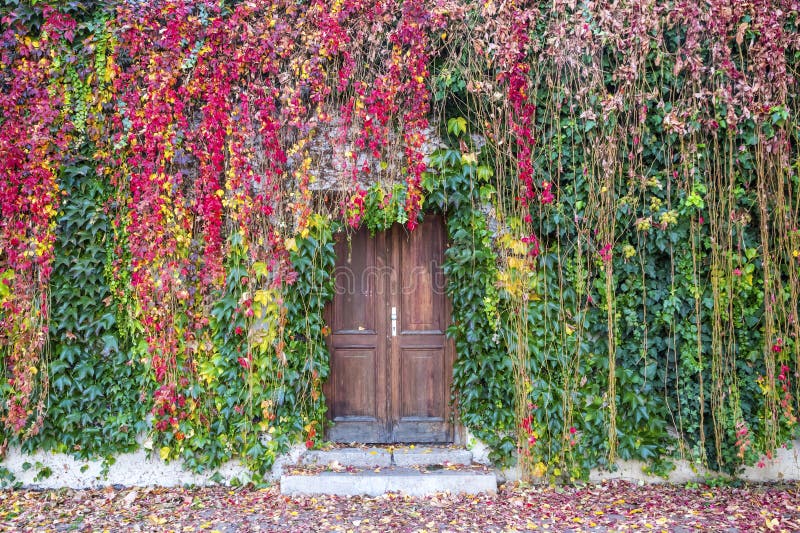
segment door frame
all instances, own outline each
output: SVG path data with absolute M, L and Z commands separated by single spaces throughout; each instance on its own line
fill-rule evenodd
M 394 437 L 394 433 L 401 414 L 400 389 L 401 385 L 400 366 L 392 363 L 399 361 L 400 335 L 393 339 L 385 325 L 386 339 L 376 345 L 376 372 L 382 373 L 382 377 L 376 377 L 376 400 L 379 404 L 376 408 L 377 414 L 385 416 L 386 434 L 379 435 L 373 431 L 364 431 L 364 438 L 354 442 L 374 443 L 370 436 L 378 435 L 391 444 L 404 442 Z M 408 237 L 409 231 L 401 224 L 394 224 L 390 229 L 367 236 L 374 245 L 386 250 L 385 254 L 377 253 L 377 265 L 380 272 L 390 272 L 388 276 L 382 275 L 379 283 L 383 284 L 379 291 L 383 296 L 384 305 L 375 305 L 375 321 L 387 325 L 391 319 L 388 313 L 391 307 L 399 308 L 402 290 L 391 290 L 400 286 L 400 271 L 393 265 L 400 265 L 400 239 Z M 444 421 L 447 426 L 447 439 L 442 444 L 463 444 L 465 440 L 465 429 L 458 415 L 457 391 L 453 391 L 453 368 L 457 357 L 454 340 L 447 335 L 447 329 L 452 323 L 452 303 L 445 293 L 444 306 L 445 322 L 443 326 L 444 340 Z M 325 307 L 324 318 L 329 333 L 326 338 L 330 358 L 332 355 L 333 300 Z M 441 214 L 429 212 L 428 216 L 440 217 L 443 234 L 442 265 L 444 261 L 444 253 L 449 246 L 446 216 Z M 364 348 L 364 341 L 355 337 L 337 345 L 337 349 Z M 332 397 L 333 391 L 330 374 L 322 387 L 326 398 Z M 325 434 L 327 439 L 331 423 L 348 424 L 348 421 L 332 422 L 329 410 L 325 420 Z M 349 244 L 352 234 L 351 230 L 337 232 L 336 238 L 345 237 Z M 367 231 L 363 224 L 357 231 Z M 376 327 L 376 335 L 383 328 Z M 353 423 L 359 422 L 354 418 Z

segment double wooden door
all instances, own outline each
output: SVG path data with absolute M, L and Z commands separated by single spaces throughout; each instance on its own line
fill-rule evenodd
M 441 266 L 446 244 L 446 231 L 441 217 L 428 215 L 420 226 L 412 232 L 397 224 L 388 231 L 373 235 L 363 229 L 349 237 L 342 235 L 336 242 L 337 264 L 335 274 L 336 293 L 327 314 L 330 336 L 331 373 L 325 388 L 331 425 L 328 430 L 328 439 L 341 442 L 385 443 L 402 442 L 452 442 L 453 432 L 449 419 L 449 396 L 453 359 L 453 345 L 444 335 L 449 319 L 449 308 Z

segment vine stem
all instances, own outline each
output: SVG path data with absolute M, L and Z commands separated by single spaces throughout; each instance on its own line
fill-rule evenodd
M 609 417 L 608 442 L 608 461 L 609 465 L 613 464 L 616 459 L 618 442 L 617 433 L 616 377 L 616 341 L 615 336 L 616 332 L 615 327 L 615 304 L 613 278 L 613 267 L 611 261 L 605 262 L 605 283 L 607 303 L 607 308 L 608 334 L 607 338 L 608 346 L 608 395 Z

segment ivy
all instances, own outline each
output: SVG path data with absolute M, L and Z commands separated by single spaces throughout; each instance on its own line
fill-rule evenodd
M 58 185 L 65 195 L 58 222 L 54 270 L 50 287 L 53 306 L 50 327 L 51 360 L 48 369 L 51 388 L 48 400 L 48 415 L 41 433 L 34 439 L 25 443 L 29 450 L 36 447 L 68 453 L 80 458 L 101 457 L 110 461 L 115 454 L 132 451 L 138 448 L 137 438 L 145 428 L 144 416 L 146 403 L 141 401 L 143 372 L 141 363 L 128 341 L 119 334 L 112 296 L 106 276 L 106 242 L 112 224 L 105 208 L 110 192 L 108 186 L 96 175 L 91 160 L 77 159 L 62 167 Z
M 407 193 L 407 187 L 397 182 L 390 190 L 386 191 L 381 183 L 375 183 L 366 192 L 363 217 L 361 224 L 366 226 L 373 235 L 379 231 L 387 231 L 394 223 L 405 224 L 409 216 L 405 209 Z
M 458 150 L 444 149 L 433 153 L 429 160 L 430 168 L 423 182 L 427 195 L 428 206 L 442 211 L 446 215 L 449 243 L 442 268 L 447 278 L 447 293 L 452 303 L 452 324 L 448 329 L 448 335 L 454 338 L 457 357 L 453 370 L 454 399 L 462 423 L 491 448 L 491 459 L 500 464 L 508 464 L 516 447 L 513 389 L 508 386 L 508 376 L 512 375 L 511 360 L 496 319 L 494 282 L 496 278 L 497 259 L 492 247 L 492 234 L 486 217 L 481 210 L 489 200 L 492 188 L 477 181 L 478 169 L 474 164 L 467 162 Z
M 761 461 L 798 434 L 800 350 L 800 215 L 798 208 L 797 10 L 777 9 L 770 2 L 596 3 L 455 2 L 445 10 L 431 2 L 308 1 L 232 2 L 161 0 L 149 3 L 7 2 L 0 7 L 0 153 L 0 337 L 3 452 L 9 442 L 103 458 L 133 448 L 149 411 L 147 446 L 166 459 L 181 459 L 193 470 L 214 469 L 230 458 L 243 458 L 259 481 L 277 454 L 296 441 L 319 442 L 324 415 L 321 387 L 328 373 L 323 308 L 331 298 L 332 234 L 339 220 L 375 233 L 400 222 L 413 231 L 424 207 L 445 213 L 450 241 L 445 262 L 457 355 L 453 393 L 461 421 L 490 446 L 499 464 L 518 458 L 526 475 L 571 481 L 621 458 L 645 460 L 654 473 L 665 474 L 676 457 L 728 473 Z M 330 198 L 316 203 L 314 188 L 330 189 Z M 429 141 L 441 147 L 425 159 Z
M 334 249 L 332 223 L 321 216 L 317 215 L 311 218 L 307 234 L 300 236 L 290 250 L 291 264 L 296 275 L 285 292 L 283 304 L 286 312 L 286 321 L 284 333 L 285 359 L 284 369 L 279 372 L 281 378 L 274 397 L 279 429 L 278 442 L 285 445 L 291 435 L 303 435 L 308 447 L 320 442 L 324 435 L 322 430 L 326 408 L 321 386 L 329 373 L 329 355 L 325 336 L 324 309 L 334 295 L 333 274 L 336 259 Z

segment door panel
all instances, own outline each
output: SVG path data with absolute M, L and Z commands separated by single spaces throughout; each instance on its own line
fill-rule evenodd
M 345 238 L 340 238 L 335 245 L 336 256 L 342 260 L 337 265 L 334 275 L 336 297 L 335 302 L 336 307 L 332 328 L 335 333 L 354 332 L 364 333 L 368 332 L 375 333 L 375 316 L 372 310 L 376 304 L 375 299 L 377 292 L 376 284 L 380 281 L 370 274 L 377 270 L 377 257 L 374 240 L 369 238 L 368 232 L 362 231 L 355 235 L 349 244 Z
M 439 217 L 428 217 L 416 231 L 406 234 L 400 227 L 398 260 L 401 267 L 398 271 L 401 297 L 400 308 L 402 312 L 402 327 L 404 331 L 442 331 L 447 327 L 443 321 L 446 317 L 444 310 L 446 299 L 441 267 L 444 257 L 444 225 Z
M 447 396 L 450 388 L 448 365 L 448 341 L 445 335 L 446 324 L 449 320 L 441 266 L 444 259 L 445 237 L 443 220 L 439 217 L 429 215 L 416 230 L 408 234 L 401 228 L 395 228 L 399 235 L 394 239 L 398 284 L 402 292 L 393 299 L 398 305 L 398 335 L 392 344 L 394 416 L 393 437 L 399 441 L 415 440 L 429 442 L 447 442 L 453 438 L 448 418 Z
M 335 248 L 337 258 L 334 301 L 328 310 L 327 323 L 333 327 L 328 341 L 331 358 L 331 372 L 325 390 L 328 403 L 329 417 L 334 423 L 329 432 L 329 440 L 347 442 L 383 442 L 388 439 L 387 406 L 386 346 L 384 333 L 377 330 L 384 319 L 377 300 L 383 293 L 381 279 L 371 274 L 379 271 L 386 258 L 379 253 L 379 242 L 369 236 L 369 232 L 365 229 L 353 235 L 349 241 L 341 235 L 337 237 Z
M 401 359 L 401 407 L 400 416 L 401 420 L 409 418 L 441 418 L 444 405 L 444 399 L 440 388 L 437 384 L 444 381 L 444 369 L 442 363 L 444 357 L 443 350 L 438 350 L 426 348 L 411 348 L 402 350 Z
M 357 417 L 371 417 L 377 421 L 375 388 L 376 382 L 375 370 L 377 366 L 375 359 L 375 350 L 371 348 L 337 348 L 333 360 L 334 364 L 333 373 L 337 378 L 334 389 L 337 393 L 332 400 L 337 412 Z
M 449 395 L 454 347 L 444 334 L 450 316 L 441 267 L 444 256 L 446 235 L 442 218 L 429 215 L 413 233 L 398 224 L 386 232 L 372 236 L 364 229 L 337 242 L 336 293 L 327 318 L 332 327 L 329 343 L 331 352 L 331 374 L 325 389 L 332 426 L 327 433 L 330 440 L 349 442 L 450 442 L 454 434 L 449 421 Z

